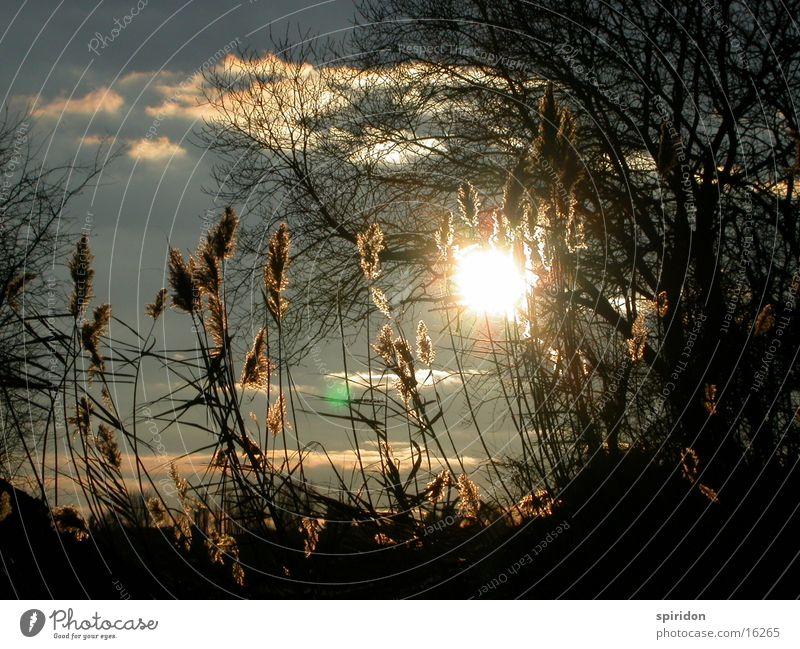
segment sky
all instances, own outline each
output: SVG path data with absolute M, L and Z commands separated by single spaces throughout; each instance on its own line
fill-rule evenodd
M 349 29 L 355 12 L 351 0 L 329 0 L 307 4 L 287 1 L 217 2 L 210 0 L 107 0 L 98 2 L 41 0 L 22 2 L 11 0 L 0 3 L 0 43 L 4 64 L 0 70 L 0 88 L 5 89 L 3 103 L 18 111 L 28 107 L 33 115 L 30 137 L 43 145 L 43 163 L 49 166 L 94 158 L 102 137 L 127 148 L 125 155 L 113 160 L 103 172 L 97 190 L 85 193 L 65 211 L 74 232 L 90 226 L 95 250 L 98 297 L 117 303 L 117 315 L 129 317 L 162 285 L 167 244 L 194 249 L 202 230 L 202 218 L 207 208 L 217 211 L 209 171 L 214 155 L 192 143 L 191 133 L 201 125 L 202 111 L 195 110 L 201 81 L 199 70 L 242 48 L 268 51 L 270 31 L 323 35 Z
M 0 46 L 4 64 L 0 68 L 0 88 L 4 89 L 3 103 L 13 111 L 29 110 L 31 118 L 30 138 L 41 145 L 44 166 L 74 164 L 94 158 L 104 137 L 114 147 L 124 146 L 124 152 L 105 167 L 95 187 L 68 204 L 62 233 L 72 241 L 81 230 L 90 233 L 95 260 L 97 302 L 111 302 L 115 315 L 141 331 L 148 326 L 142 308 L 166 282 L 166 258 L 169 245 L 187 252 L 194 249 L 203 233 L 203 218 L 210 209 L 215 216 L 225 206 L 215 203 L 210 172 L 215 153 L 200 148 L 191 134 L 202 125 L 203 110 L 198 108 L 202 69 L 244 48 L 264 54 L 270 51 L 269 34 L 339 36 L 348 33 L 356 13 L 353 0 L 328 0 L 308 4 L 283 0 L 253 0 L 236 3 L 205 0 L 105 0 L 100 2 L 76 0 L 4 0 L 0 5 Z M 166 347 L 184 346 L 189 326 L 175 317 L 163 331 Z M 350 446 L 342 421 L 336 423 L 322 439 L 330 450 L 343 451 Z M 295 380 L 323 392 L 331 384 L 322 380 L 319 372 L 299 370 Z M 198 441 L 181 435 L 164 439 L 169 454 L 188 451 Z M 143 382 L 150 391 L 147 398 L 168 387 L 162 375 L 148 375 Z M 332 357 L 327 351 L 323 365 L 336 370 L 336 345 Z M 477 441 L 470 436 L 462 440 L 473 446 Z M 318 419 L 311 429 L 323 427 Z

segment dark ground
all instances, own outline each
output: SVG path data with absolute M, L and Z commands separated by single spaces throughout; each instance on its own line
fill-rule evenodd
M 403 598 L 617 598 L 797 598 L 800 594 L 800 524 L 797 513 L 800 503 L 797 471 L 774 466 L 755 476 L 742 469 L 720 488 L 716 504 L 680 476 L 680 471 L 647 466 L 643 460 L 627 459 L 617 464 L 607 459 L 574 482 L 562 495 L 562 505 L 551 515 L 514 528 L 497 524 L 481 529 L 450 526 L 424 536 L 421 543 L 347 553 L 348 543 L 329 526 L 314 555 L 306 560 L 301 550 L 275 557 L 268 544 L 238 538 L 242 561 L 279 578 L 246 567 L 246 587 L 235 586 L 226 567 L 211 564 L 199 540 L 187 555 L 180 554 L 167 535 L 158 530 L 117 530 L 112 534 L 96 534 L 88 541 L 78 542 L 53 530 L 48 513 L 42 502 L 15 492 L 19 505 L 0 525 L 0 595 L 4 598 L 201 598 Z M 9 489 L 8 483 L 0 483 L 0 491 Z

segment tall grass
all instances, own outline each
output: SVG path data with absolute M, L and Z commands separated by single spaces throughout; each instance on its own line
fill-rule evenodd
M 113 318 L 110 304 L 96 306 L 88 317 L 94 272 L 88 239 L 80 239 L 69 265 L 73 287 L 68 312 L 53 320 L 28 322 L 28 330 L 41 338 L 63 371 L 50 393 L 52 414 L 29 469 L 56 506 L 65 484 L 77 486 L 86 530 L 157 528 L 183 553 L 204 552 L 208 561 L 225 567 L 234 583 L 245 584 L 247 576 L 240 545 L 258 543 L 260 553 L 292 575 L 301 573 L 308 558 L 322 554 L 326 535 L 357 551 L 399 545 L 418 548 L 431 524 L 453 517 L 459 529 L 475 531 L 552 515 L 561 493 L 592 459 L 647 441 L 632 434 L 628 382 L 645 356 L 651 331 L 648 324 L 664 316 L 669 306 L 662 302 L 639 313 L 627 343 L 603 345 L 604 332 L 575 288 L 584 233 L 573 209 L 579 169 L 572 146 L 574 119 L 556 105 L 549 90 L 542 102 L 543 126 L 539 140 L 532 145 L 531 160 L 546 160 L 556 175 L 549 196 L 537 199 L 508 187 L 504 206 L 482 212 L 477 190 L 466 184 L 458 196 L 458 215 L 446 213 L 434 234 L 439 255 L 429 270 L 440 296 L 423 320 L 392 307 L 391 286 L 381 284 L 385 238 L 379 223 L 371 224 L 357 236 L 354 258 L 374 304 L 367 320 L 366 379 L 350 371 L 343 312 L 339 311 L 346 412 L 328 413 L 348 425 L 356 467 L 348 474 L 300 424 L 301 399 L 285 350 L 283 320 L 290 308 L 292 237 L 286 224 L 273 231 L 263 263 L 259 325 L 248 340 L 232 326 L 228 268 L 235 255 L 239 220 L 229 208 L 188 258 L 172 247 L 168 254 L 168 284 L 144 310 L 153 323 L 145 334 Z M 455 294 L 453 278 L 459 250 L 473 244 L 509 251 L 529 279 L 527 294 L 511 316 L 493 320 L 467 312 Z M 192 427 L 207 441 L 187 455 L 210 458 L 191 481 L 180 474 L 180 457 L 163 458 L 153 446 L 152 422 L 163 439 L 180 425 Z M 194 348 L 169 351 L 158 346 L 154 324 L 171 310 L 190 322 Z M 146 403 L 139 403 L 143 367 L 155 361 L 169 375 L 170 392 Z M 499 406 L 486 395 L 497 392 L 502 424 L 511 428 L 515 439 L 503 450 L 492 443 L 486 410 Z M 326 458 L 333 485 L 314 485 L 306 470 L 311 455 Z M 263 411 L 245 416 L 247 394 L 260 394 Z M 467 454 L 456 438 L 466 423 L 474 439 Z M 453 384 L 466 407 L 459 417 L 448 393 Z M 116 396 L 123 388 L 130 395 L 131 411 L 124 414 Z M 77 510 L 68 510 L 68 529 L 80 529 Z M 111 321 L 125 334 L 125 340 L 108 336 Z M 378 450 L 376 463 L 364 458 L 370 445 Z M 113 373 L 106 361 L 106 350 L 113 352 Z

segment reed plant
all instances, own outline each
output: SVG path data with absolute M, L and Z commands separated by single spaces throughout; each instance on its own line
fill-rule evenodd
M 43 340 L 62 370 L 50 389 L 51 413 L 37 457 L 30 455 L 30 470 L 55 509 L 67 488 L 79 496 L 71 509 L 58 509 L 64 529 L 79 530 L 81 538 L 112 531 L 157 530 L 186 558 L 203 555 L 208 565 L 218 565 L 239 588 L 270 565 L 293 577 L 307 574 L 313 558 L 333 557 L 345 547 L 359 553 L 394 547 L 425 548 L 428 529 L 450 519 L 460 535 L 512 528 L 557 513 L 565 488 L 596 459 L 648 443 L 644 435 L 634 435 L 637 400 L 627 388 L 658 334 L 658 322 L 670 309 L 665 298 L 640 304 L 629 337 L 599 353 L 608 332 L 592 320 L 592 307 L 576 287 L 585 232 L 574 211 L 579 166 L 572 144 L 576 120 L 547 90 L 539 110 L 545 118 L 525 162 L 532 168 L 545 162 L 552 175 L 547 192 L 508 185 L 502 206 L 481 210 L 479 191 L 467 183 L 458 194 L 456 214 L 445 211 L 433 234 L 437 246 L 428 281 L 439 291 L 422 315 L 417 305 L 397 305 L 383 273 L 387 239 L 379 222 L 368 223 L 354 240 L 354 259 L 372 302 L 364 326 L 369 343 L 362 356 L 366 374 L 352 371 L 343 311 L 338 311 L 345 410 L 326 413 L 347 426 L 356 468 L 349 472 L 300 424 L 303 401 L 288 354 L 284 319 L 293 307 L 291 229 L 283 223 L 272 232 L 259 271 L 261 297 L 254 329 L 249 333 L 232 324 L 235 295 L 227 275 L 236 253 L 240 220 L 228 207 L 190 255 L 168 249 L 168 283 L 143 310 L 151 321 L 148 332 L 137 331 L 115 318 L 109 304 L 94 305 L 92 254 L 88 238 L 80 238 L 69 264 L 72 288 L 66 313 L 58 318 L 27 323 L 28 330 Z M 454 281 L 460 252 L 475 244 L 511 254 L 526 279 L 525 297 L 500 319 L 472 313 L 459 301 Z M 157 343 L 154 325 L 172 311 L 189 322 L 194 340 L 188 349 L 165 349 Z M 189 427 L 202 442 L 181 456 L 160 455 L 152 440 L 175 434 L 179 426 Z M 156 362 L 169 379 L 169 393 L 139 402 L 144 367 Z M 500 410 L 499 423 L 513 430 L 514 440 L 500 448 L 492 442 L 486 410 Z M 315 485 L 306 471 L 310 457 L 323 458 L 333 483 Z M 187 478 L 180 469 L 185 458 L 202 468 Z M 468 451 L 457 439 L 466 429 L 472 438 Z M 117 396 L 124 390 L 131 408 L 125 414 Z M 466 405 L 458 418 L 452 405 L 457 397 Z M 367 459 L 367 449 L 377 449 L 377 461 Z M 262 410 L 245 414 L 251 403 Z

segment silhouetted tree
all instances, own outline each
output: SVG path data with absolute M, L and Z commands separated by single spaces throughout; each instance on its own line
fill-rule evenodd
M 44 166 L 32 136 L 32 119 L 26 115 L 14 117 L 7 110 L 0 121 L 0 409 L 3 432 L 0 438 L 0 475 L 11 476 L 15 474 L 43 420 L 52 416 L 52 401 L 55 377 L 60 374 L 59 361 L 47 352 L 45 341 L 55 333 L 48 328 L 48 320 L 61 314 L 60 302 L 54 296 L 60 273 L 61 253 L 66 241 L 63 236 L 68 224 L 65 208 L 99 173 L 104 149 L 99 150 L 94 161 L 84 165 Z
M 363 3 L 362 20 L 343 52 L 280 47 L 281 56 L 254 56 L 209 77 L 208 96 L 220 116 L 205 129 L 206 142 L 224 155 L 216 173 L 230 199 L 244 201 L 268 221 L 287 218 L 295 227 L 298 256 L 305 260 L 304 300 L 324 332 L 335 325 L 335 305 L 344 298 L 355 321 L 368 306 L 343 260 L 352 256 L 354 236 L 367 222 L 380 219 L 386 233 L 387 283 L 402 268 L 415 268 L 425 278 L 436 257 L 433 235 L 441 214 L 453 209 L 458 188 L 467 181 L 479 189 L 485 208 L 501 207 L 510 224 L 519 224 L 524 207 L 568 201 L 571 225 L 582 239 L 571 254 L 574 266 L 555 291 L 583 324 L 570 335 L 569 347 L 595 369 L 585 387 L 599 391 L 599 413 L 585 415 L 601 427 L 594 437 L 617 449 L 621 430 L 633 444 L 695 448 L 708 475 L 725 476 L 742 458 L 755 465 L 797 457 L 798 439 L 793 421 L 798 402 L 796 299 L 800 245 L 795 180 L 798 167 L 798 122 L 795 110 L 800 39 L 789 19 L 797 3 L 675 3 L 571 1 L 533 4 L 512 0 L 393 0 Z M 566 149 L 558 153 L 542 147 L 541 134 L 560 135 Z M 427 298 L 421 278 L 409 295 L 410 301 Z M 547 81 L 552 82 L 552 98 L 542 102 Z M 253 253 L 264 247 L 250 239 Z

